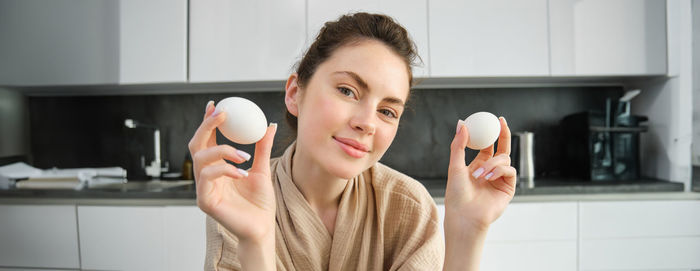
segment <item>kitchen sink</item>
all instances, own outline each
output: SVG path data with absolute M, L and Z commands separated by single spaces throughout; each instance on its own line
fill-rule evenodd
M 193 180 L 152 180 L 148 181 L 130 181 L 126 183 L 107 184 L 91 187 L 88 189 L 96 189 L 119 190 L 127 190 L 150 191 L 159 191 L 171 189 L 195 184 Z

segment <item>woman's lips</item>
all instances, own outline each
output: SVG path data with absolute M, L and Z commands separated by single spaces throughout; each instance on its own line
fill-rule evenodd
M 367 153 L 366 151 L 362 150 L 350 145 L 343 142 L 334 137 L 333 138 L 343 151 L 344 151 L 349 155 L 356 158 L 360 158 L 364 157 Z

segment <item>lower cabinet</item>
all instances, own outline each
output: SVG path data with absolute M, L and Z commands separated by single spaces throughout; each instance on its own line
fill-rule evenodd
M 480 270 L 568 270 L 685 271 L 700 269 L 700 200 L 646 200 L 641 201 L 514 202 L 510 204 L 500 218 L 492 224 L 486 239 Z M 205 214 L 195 206 L 104 206 L 60 205 L 0 205 L 0 271 L 19 270 L 202 270 L 206 249 Z M 440 223 L 444 221 L 445 205 L 439 204 Z
M 596 201 L 540 202 L 534 203 L 514 202 L 510 204 L 500 218 L 492 224 L 487 237 L 481 261 L 481 270 L 550 270 L 611 271 L 615 270 L 636 271 L 687 271 L 700 269 L 700 200 L 643 200 L 641 201 Z M 444 218 L 444 205 L 438 205 L 441 224 Z
M 19 268 L 26 267 L 39 268 L 76 269 L 80 268 L 78 244 L 78 234 L 76 224 L 76 212 L 75 205 L 0 205 L 0 268 L 8 267 Z
M 481 270 L 485 271 L 496 270 L 519 270 L 524 271 L 533 270 L 551 270 L 555 271 L 577 270 L 577 202 L 549 202 L 547 203 L 511 203 L 498 220 L 491 225 L 485 244 L 481 261 Z M 438 205 L 441 223 L 444 218 L 444 205 Z
M 196 206 L 84 206 L 72 204 L 64 205 L 0 205 L 0 271 L 18 270 L 199 270 L 203 268 L 206 249 L 205 214 Z
M 164 216 L 165 220 L 164 227 L 166 232 L 165 239 L 166 259 L 165 270 L 203 270 L 204 262 L 206 251 L 206 214 L 201 211 L 197 206 L 169 206 L 164 209 Z
M 579 211 L 580 219 L 580 270 L 683 270 L 700 269 L 700 201 L 686 200 L 684 201 L 619 201 L 581 202 Z
M 577 245 L 575 240 L 573 241 L 542 241 L 486 242 L 481 261 L 481 270 L 485 271 L 496 270 L 542 271 L 547 270 L 556 271 L 577 270 L 576 264 L 577 254 Z
M 134 207 L 112 206 L 78 206 L 81 260 L 83 269 L 100 270 L 197 270 L 203 268 L 205 248 L 205 216 L 196 206 L 178 207 Z
M 78 211 L 80 238 L 80 249 L 82 268 L 94 270 L 164 270 L 165 256 L 165 231 L 163 207 L 114 207 L 92 206 L 78 206 Z

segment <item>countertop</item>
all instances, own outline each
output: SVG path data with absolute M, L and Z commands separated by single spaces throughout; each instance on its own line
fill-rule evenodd
M 535 187 L 527 188 L 522 181 L 517 187 L 513 202 L 548 201 L 610 200 L 629 200 L 700 199 L 700 193 L 684 192 L 684 185 L 681 183 L 650 179 L 645 179 L 636 181 L 600 182 L 580 181 L 560 179 L 543 179 L 535 181 Z M 103 205 L 196 205 L 195 186 L 192 181 L 175 186 L 166 188 L 158 186 L 147 186 L 132 182 L 122 188 L 70 190 L 48 189 L 0 189 L 0 203 L 21 204 L 79 204 L 88 205 L 92 204 Z M 437 203 L 443 203 L 445 190 L 445 180 L 425 179 L 421 181 L 426 187 Z

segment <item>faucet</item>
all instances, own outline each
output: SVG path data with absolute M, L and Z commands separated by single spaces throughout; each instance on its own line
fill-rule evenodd
M 131 119 L 126 119 L 124 123 L 126 127 L 131 128 L 135 128 L 139 127 L 153 129 L 154 131 L 154 159 L 149 166 L 145 166 L 144 156 L 141 156 L 141 160 L 142 168 L 144 168 L 147 176 L 149 176 L 158 179 L 160 178 L 162 172 L 167 172 L 169 169 L 169 163 L 165 160 L 165 167 L 162 167 L 161 155 L 160 146 L 160 130 L 154 125 L 140 123 Z

